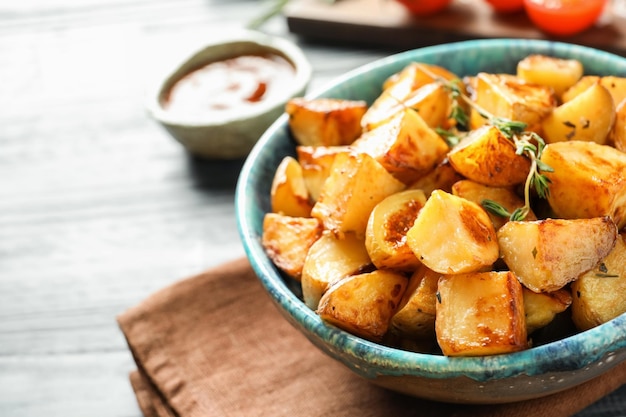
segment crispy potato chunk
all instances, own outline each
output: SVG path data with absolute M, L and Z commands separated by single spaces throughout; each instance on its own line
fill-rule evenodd
M 523 288 L 524 312 L 525 310 L 527 334 L 530 334 L 539 329 L 547 325 L 554 320 L 557 314 L 564 312 L 572 303 L 572 297 L 570 291 L 566 289 L 561 289 L 553 292 L 537 293 L 526 288 Z
M 391 318 L 395 312 L 405 291 L 408 280 L 404 275 L 389 271 L 376 270 L 372 272 L 352 276 L 336 283 L 322 296 L 317 312 L 323 320 L 356 335 L 372 341 L 380 341 L 387 332 Z
M 448 153 L 448 158 L 455 170 L 465 177 L 482 184 L 497 187 L 510 186 L 524 182 L 530 169 L 530 161 L 527 157 L 517 154 L 515 145 L 501 133 L 499 129 L 493 126 L 483 126 L 473 131 Z
M 608 216 L 589 219 L 548 219 L 536 221 L 510 221 L 498 230 L 497 235 L 502 258 L 511 271 L 517 276 L 524 286 L 535 292 L 547 292 L 559 290 L 585 272 L 591 269 L 613 249 L 617 236 L 617 230 L 612 220 Z
M 606 322 L 626 312 L 626 245 L 624 241 L 624 236 L 620 236 L 610 254 L 605 258 L 593 269 L 579 277 L 572 285 L 573 302 L 572 307 L 572 319 L 579 330 L 586 330 Z
M 427 197 L 436 189 L 440 189 L 447 192 L 451 192 L 452 185 L 458 181 L 463 179 L 464 177 L 455 170 L 450 163 L 448 158 L 446 158 L 441 162 L 432 170 L 428 173 L 412 183 L 406 188 L 411 189 L 419 189 L 423 191 Z
M 361 118 L 367 110 L 367 105 L 366 101 L 325 98 L 309 99 L 299 97 L 290 99 L 286 105 L 286 112 L 289 116 L 288 124 L 297 143 L 301 145 L 319 146 L 350 145 L 361 133 Z
M 271 187 L 271 210 L 275 213 L 279 213 L 294 217 L 310 217 L 311 210 L 313 205 L 310 199 L 308 190 L 305 183 L 301 166 L 293 157 L 287 156 L 280 163 L 275 173 Z
M 511 214 L 517 209 L 524 206 L 524 200 L 517 195 L 511 188 L 499 187 L 491 187 L 469 180 L 462 180 L 455 183 L 452 187 L 452 194 L 474 202 L 482 206 L 482 202 L 486 200 L 494 201 L 504 208 Z M 509 220 L 507 217 L 498 216 L 487 210 L 487 213 L 493 224 L 496 231 Z M 537 220 L 535 214 L 530 210 L 525 219 L 526 220 Z
M 473 80 L 475 90 L 473 99 L 481 107 L 494 116 L 527 123 L 527 130 L 541 133 L 541 121 L 550 113 L 557 103 L 555 96 L 551 88 L 528 83 L 516 76 L 505 74 L 498 74 L 478 73 Z M 485 124 L 485 119 L 474 109 L 470 116 L 470 128 L 475 129 Z
M 580 61 L 573 59 L 563 59 L 555 57 L 535 54 L 527 57 L 518 62 L 517 69 L 517 76 L 527 82 L 546 86 L 552 88 L 557 96 L 561 96 L 566 90 L 578 82 L 583 74 L 583 66 Z
M 374 265 L 380 269 L 390 269 L 414 271 L 421 263 L 406 243 L 406 233 L 413 224 L 418 213 L 427 200 L 423 190 L 406 190 L 391 195 L 382 200 L 371 212 L 367 226 L 365 244 L 370 257 Z
M 593 85 L 598 83 L 601 81 L 601 77 L 593 75 L 584 75 L 579 81 L 569 88 L 561 95 L 561 99 L 562 103 L 568 102 L 580 94 Z
M 445 68 L 440 66 L 418 62 L 412 62 L 406 66 L 400 71 L 389 77 L 383 84 L 383 90 L 388 90 L 394 86 L 401 82 L 405 82 L 410 85 L 410 90 L 415 90 L 422 86 L 433 82 L 438 77 L 451 81 L 460 79 L 457 75 Z
M 547 143 L 576 140 L 585 141 L 591 141 L 601 144 L 606 143 L 615 119 L 615 104 L 608 90 L 597 82 L 571 100 L 555 108 L 542 122 L 543 137 Z
M 419 113 L 429 127 L 433 128 L 440 127 L 447 127 L 448 118 L 451 111 L 452 100 L 449 92 L 443 84 L 439 82 L 432 82 L 417 89 L 418 90 L 411 91 L 405 96 L 401 98 L 395 97 L 390 90 L 383 92 L 374 102 L 362 118 L 362 125 L 364 130 L 371 130 L 386 122 L 395 115 L 408 108 L 413 109 Z
M 407 233 L 407 243 L 421 262 L 434 271 L 445 274 L 454 274 L 478 271 L 485 267 L 490 266 L 498 259 L 499 253 L 495 230 L 491 221 L 487 214 L 480 206 L 475 203 L 440 190 L 435 190 L 419 213 L 413 225 Z
M 626 97 L 626 77 L 610 76 L 603 76 L 600 80 L 601 85 L 607 89 L 611 95 L 616 105 L 623 101 Z
M 386 197 L 404 189 L 404 185 L 390 174 L 375 160 L 367 154 L 359 154 L 339 153 L 335 157 L 329 177 L 325 182 L 318 200 L 311 211 L 311 215 L 321 220 L 325 228 L 339 237 L 348 232 L 354 232 L 359 238 L 364 238 L 370 214 L 374 207 Z
M 612 130 L 610 134 L 610 140 L 615 148 L 622 152 L 626 152 L 626 98 L 616 107 L 615 121 Z
M 620 229 L 626 225 L 626 155 L 612 147 L 591 142 L 571 141 L 573 142 L 560 142 L 547 145 L 543 152 L 541 160 L 555 170 L 545 174 L 551 180 L 548 201 L 556 217 L 573 219 L 599 217 L 607 215 L 611 216 Z
M 436 300 L 437 287 L 439 278 L 441 274 L 431 270 L 422 264 L 412 275 L 407 288 L 396 313 L 392 316 L 390 331 L 404 338 L 412 340 L 434 338 L 435 332 Z
M 404 109 L 389 120 L 375 129 L 364 134 L 352 145 L 357 152 L 363 152 L 369 154 L 398 179 L 407 184 L 416 180 L 430 171 L 443 160 L 449 148 L 446 142 L 433 130 L 428 126 L 418 113 L 410 109 Z
M 323 293 L 335 282 L 354 274 L 361 272 L 370 266 L 371 262 L 365 248 L 364 241 L 351 234 L 345 235 L 343 239 L 337 239 L 329 234 L 324 234 L 312 244 L 306 256 L 302 271 L 301 282 L 304 302 L 310 308 L 315 310 Z
M 323 229 L 321 222 L 313 218 L 292 217 L 274 213 L 267 213 L 264 218 L 262 240 L 262 244 L 269 257 L 278 268 L 294 279 L 300 280 L 306 256 L 311 246 L 321 237 Z
M 297 159 L 301 166 L 303 178 L 309 193 L 310 198 L 314 203 L 318 200 L 323 186 L 330 173 L 331 166 L 337 153 L 349 152 L 349 148 L 345 146 L 296 146 Z
M 435 323 L 437 341 L 445 356 L 484 356 L 519 351 L 528 347 L 522 287 L 514 274 L 508 271 L 501 272 L 482 272 L 443 276 L 439 279 Z

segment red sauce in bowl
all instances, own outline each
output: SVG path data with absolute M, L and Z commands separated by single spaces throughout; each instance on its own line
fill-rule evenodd
M 215 116 L 220 116 L 227 112 L 240 111 L 263 102 L 281 98 L 295 77 L 295 70 L 292 64 L 284 58 L 275 54 L 243 55 L 210 63 L 189 73 L 176 82 L 167 93 L 162 103 L 163 108 L 170 112 L 181 113 L 188 116 L 192 114 L 201 116 L 211 113 Z

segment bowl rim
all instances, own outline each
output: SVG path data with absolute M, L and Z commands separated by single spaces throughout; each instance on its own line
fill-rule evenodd
M 269 34 L 254 30 L 242 29 L 221 36 L 213 38 L 202 46 L 196 48 L 182 59 L 177 62 L 157 78 L 158 82 L 150 88 L 145 106 L 149 114 L 156 120 L 169 126 L 186 127 L 203 127 L 224 125 L 244 120 L 253 119 L 272 111 L 296 94 L 306 90 L 312 76 L 312 67 L 308 59 L 300 47 L 290 40 L 284 37 Z M 164 109 L 161 103 L 161 97 L 168 88 L 177 81 L 178 73 L 196 59 L 202 57 L 201 61 L 208 63 L 228 57 L 233 57 L 232 53 L 224 52 L 226 46 L 238 46 L 244 48 L 259 48 L 282 55 L 291 63 L 294 69 L 294 78 L 290 85 L 282 91 L 281 97 L 276 97 L 272 100 L 265 100 L 241 110 L 219 114 L 217 118 L 210 115 L 185 118 Z
M 480 357 L 453 357 L 408 351 L 371 342 L 325 323 L 294 294 L 283 279 L 281 274 L 265 254 L 261 245 L 259 236 L 252 232 L 253 227 L 246 213 L 254 205 L 253 196 L 248 194 L 247 186 L 250 182 L 254 164 L 266 144 L 287 122 L 287 117 L 284 113 L 263 135 L 249 154 L 242 168 L 235 192 L 235 206 L 238 230 L 248 259 L 254 271 L 274 303 L 291 317 L 290 324 L 302 328 L 309 339 L 317 338 L 343 354 L 351 355 L 354 360 L 371 368 L 358 370 L 360 374 L 371 372 L 370 377 L 376 377 L 383 368 L 393 375 L 414 375 L 430 378 L 451 378 L 464 376 L 479 381 L 498 379 L 522 375 L 533 375 L 549 371 L 569 371 L 581 369 L 597 361 L 612 362 L 617 351 L 626 347 L 626 313 L 608 322 L 589 330 L 571 336 L 518 352 Z M 387 66 L 396 61 L 410 58 L 416 60 L 432 54 L 458 52 L 473 48 L 507 48 L 511 43 L 538 50 L 575 51 L 614 61 L 619 60 L 626 69 L 626 58 L 607 52 L 584 46 L 548 40 L 498 38 L 492 39 L 469 40 L 419 48 L 390 55 L 353 69 L 306 96 L 318 97 L 348 80 L 378 68 Z M 585 353 L 574 357 L 562 357 L 557 354 L 568 350 Z M 560 364 L 550 364 L 555 355 L 559 356 Z M 542 365 L 540 373 L 537 364 Z

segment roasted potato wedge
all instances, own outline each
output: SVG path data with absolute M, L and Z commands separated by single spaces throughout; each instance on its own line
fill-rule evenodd
M 478 73 L 473 80 L 475 90 L 473 96 L 474 102 L 494 116 L 527 123 L 527 130 L 541 133 L 541 121 L 549 114 L 557 104 L 557 100 L 551 88 L 528 83 L 516 76 L 505 74 L 498 74 Z M 474 109 L 470 116 L 470 128 L 475 129 L 483 125 L 486 120 Z
M 517 209 L 524 206 L 524 200 L 515 193 L 511 188 L 501 187 L 491 187 L 469 180 L 462 180 L 455 183 L 452 187 L 452 194 L 474 202 L 482 206 L 483 202 L 487 200 L 495 202 L 504 208 L 511 214 Z M 510 219 L 510 218 L 499 216 L 487 210 L 486 211 L 494 226 L 496 231 Z M 536 216 L 531 209 L 524 220 L 537 220 Z
M 440 189 L 447 192 L 451 192 L 452 185 L 458 181 L 465 178 L 455 170 L 450 163 L 448 158 L 446 158 L 441 162 L 431 171 L 410 184 L 407 188 L 410 189 L 421 189 L 428 197 L 435 189 Z
M 351 151 L 347 146 L 296 146 L 297 159 L 301 166 L 303 178 L 309 193 L 310 201 L 315 202 L 318 200 L 323 186 L 330 173 L 330 170 L 336 154 Z
M 404 275 L 389 271 L 377 270 L 372 272 L 352 276 L 334 284 L 321 298 L 317 312 L 323 320 L 356 335 L 372 341 L 380 341 L 387 332 L 391 318 L 395 312 L 405 291 L 408 281 Z
M 555 108 L 543 121 L 541 125 L 543 130 L 542 136 L 547 143 L 576 140 L 581 141 L 590 141 L 602 144 L 606 143 L 615 119 L 615 105 L 612 97 L 606 88 L 597 82 L 571 100 Z
M 622 234 L 617 240 L 614 248 L 598 265 L 578 278 L 571 287 L 573 297 L 572 310 L 572 319 L 579 330 L 586 330 L 604 323 L 626 312 L 626 245 Z
M 553 321 L 557 314 L 564 312 L 572 303 L 572 297 L 570 291 L 566 289 L 561 289 L 553 292 L 537 293 L 524 287 L 523 292 L 524 308 L 526 320 L 526 325 L 527 333 L 530 334 L 537 330 L 546 326 Z
M 391 319 L 391 324 L 390 331 L 404 338 L 413 340 L 434 338 L 435 332 L 436 300 L 437 287 L 440 274 L 429 269 L 425 265 L 420 265 L 411 276 L 406 290 L 397 311 Z
M 370 214 L 374 207 L 386 197 L 406 188 L 403 184 L 386 171 L 383 166 L 367 154 L 338 153 L 335 157 L 330 174 L 325 182 L 318 200 L 311 211 L 311 215 L 319 219 L 327 230 L 339 237 L 348 232 L 354 232 L 359 238 L 364 238 Z
M 509 221 L 496 232 L 502 258 L 511 271 L 515 274 L 524 286 L 535 292 L 546 292 L 557 291 L 591 269 L 611 251 L 617 238 L 617 229 L 613 221 L 608 216 L 588 219 L 549 219 L 534 221 Z
M 439 163 L 443 160 L 449 148 L 446 142 L 433 130 L 429 127 L 417 112 L 411 109 L 405 109 L 392 117 L 389 121 L 362 135 L 352 146 L 358 152 L 363 152 L 372 156 L 389 172 L 406 184 L 411 183 L 429 172 Z
M 564 92 L 578 82 L 583 74 L 583 66 L 580 61 L 573 59 L 566 59 L 550 56 L 534 54 L 527 57 L 519 61 L 517 67 L 517 76 L 527 82 L 534 84 L 538 84 L 552 88 L 556 95 L 560 97 Z
M 323 293 L 334 283 L 349 276 L 362 272 L 370 267 L 371 263 L 363 240 L 357 238 L 352 234 L 345 235 L 343 239 L 337 239 L 329 234 L 324 234 L 313 243 L 307 253 L 302 270 L 301 281 L 304 302 L 310 308 L 315 310 Z
M 435 328 L 437 341 L 445 356 L 482 356 L 519 351 L 528 347 L 522 287 L 514 274 L 508 271 L 501 272 L 481 272 L 453 275 L 444 275 L 439 279 L 437 295 Z
M 420 262 L 406 243 L 406 233 L 413 225 L 418 213 L 426 202 L 426 196 L 422 190 L 406 190 L 390 195 L 375 206 L 370 215 L 366 230 L 365 245 L 373 264 L 380 269 L 391 269 L 412 271 L 419 267 Z
M 610 76 L 603 76 L 600 80 L 601 85 L 607 89 L 611 95 L 614 101 L 615 105 L 617 105 L 626 99 L 626 77 Z
M 495 230 L 490 219 L 484 210 L 475 203 L 440 190 L 435 190 L 420 211 L 413 225 L 407 233 L 407 244 L 422 263 L 434 271 L 444 274 L 456 274 L 477 271 L 490 266 L 498 259 L 499 251 Z
M 610 134 L 610 141 L 615 148 L 622 152 L 626 152 L 626 98 L 616 107 L 615 121 L 612 130 Z
M 298 97 L 288 101 L 285 108 L 289 118 L 288 124 L 294 138 L 299 145 L 319 146 L 350 145 L 361 133 L 361 119 L 367 110 L 367 103 L 363 101 L 326 98 L 309 99 Z
M 322 224 L 317 219 L 311 218 L 295 217 L 287 216 L 275 213 L 267 213 L 264 218 L 262 240 L 262 244 L 266 252 L 275 265 L 289 276 L 297 280 L 300 280 L 306 256 L 311 246 L 321 237 L 323 230 Z
M 593 75 L 584 75 L 579 81 L 569 88 L 562 94 L 561 99 L 562 103 L 568 102 L 593 85 L 599 83 L 601 79 L 601 77 Z
M 391 88 L 395 85 L 405 80 L 409 80 L 412 90 L 415 90 L 440 78 L 450 81 L 459 80 L 458 76 L 447 69 L 441 66 L 417 62 L 412 62 L 406 66 L 400 71 L 389 77 L 383 84 L 383 92 Z
M 458 173 L 467 178 L 485 185 L 497 187 L 504 187 L 523 183 L 527 177 L 530 167 L 530 161 L 526 156 L 517 154 L 515 145 L 510 140 L 506 138 L 498 128 L 486 125 L 474 130 L 447 154 L 450 163 Z
M 296 159 L 287 155 L 280 163 L 275 173 L 271 187 L 271 210 L 275 213 L 279 213 L 294 217 L 310 217 L 311 210 L 313 206 L 308 190 L 304 180 L 302 168 Z
M 607 215 L 611 216 L 620 230 L 626 225 L 626 155 L 612 147 L 591 142 L 572 141 L 554 143 L 546 146 L 540 160 L 555 170 L 544 174 L 550 179 L 550 193 L 547 200 L 556 217 L 572 219 L 599 217 Z
M 452 99 L 447 88 L 440 82 L 432 82 L 418 88 L 417 90 L 411 91 L 401 99 L 392 95 L 390 90 L 384 92 L 372 105 L 364 115 L 362 119 L 362 125 L 364 130 L 371 130 L 386 122 L 395 115 L 404 110 L 410 108 L 418 112 L 427 125 L 432 128 L 441 127 L 448 128 L 448 119 L 451 111 Z

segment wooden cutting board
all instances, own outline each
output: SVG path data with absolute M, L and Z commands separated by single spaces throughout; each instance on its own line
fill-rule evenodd
M 376 46 L 389 47 L 400 50 L 466 39 L 503 37 L 556 40 L 590 46 L 606 50 L 626 56 L 626 9 L 621 16 L 609 6 L 596 25 L 583 33 L 574 36 L 558 38 L 549 36 L 534 27 L 524 12 L 509 14 L 495 14 L 483 0 L 455 0 L 447 10 L 436 15 L 426 18 L 414 18 L 398 3 L 393 0 L 338 0 L 334 3 L 328 3 L 322 0 L 291 0 L 284 11 L 289 30 L 293 33 L 305 37 L 319 40 Z

